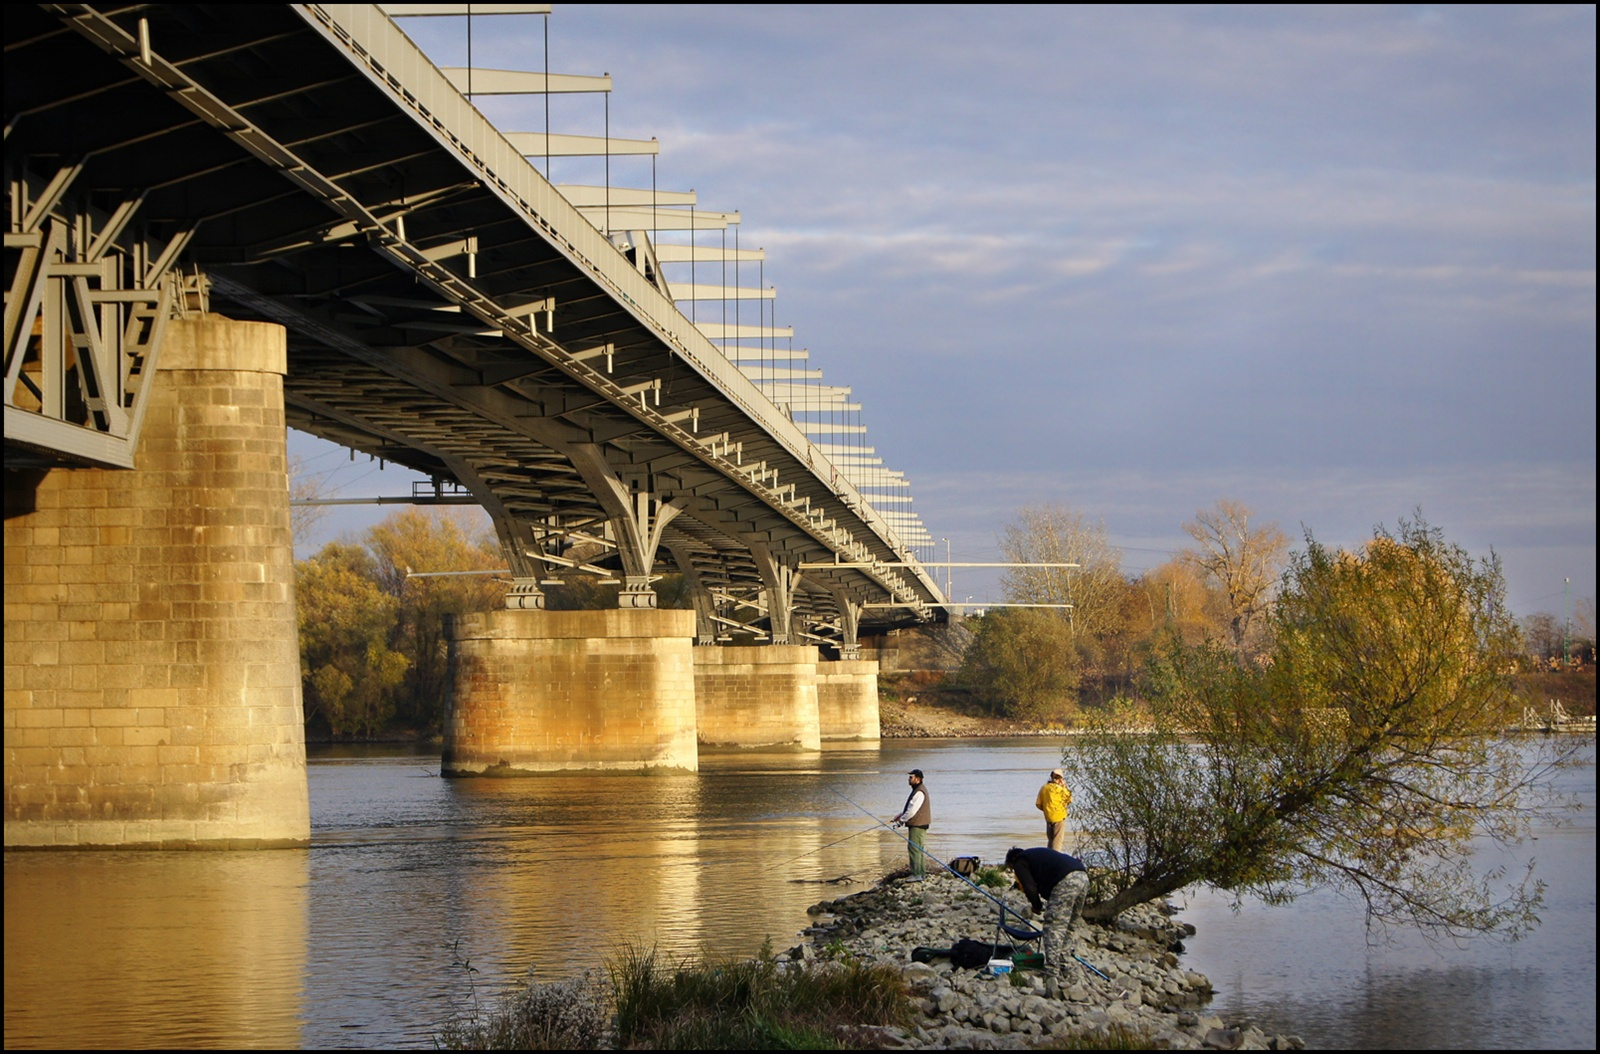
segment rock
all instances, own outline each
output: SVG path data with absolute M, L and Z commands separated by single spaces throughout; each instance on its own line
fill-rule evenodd
M 1212 985 L 1202 974 L 1183 969 L 1172 947 L 1187 929 L 1158 904 L 1135 907 L 1111 926 L 1081 922 L 1067 928 L 1066 945 L 1082 958 L 1075 961 L 1058 949 L 1049 971 L 993 976 L 984 971 L 956 968 L 946 959 L 913 963 L 910 952 L 917 947 L 948 947 L 964 936 L 983 941 L 994 939 L 996 910 L 993 902 L 950 875 L 930 873 L 927 881 L 913 885 L 888 880 L 875 889 L 819 905 L 818 920 L 805 934 L 810 953 L 797 949 L 790 958 L 813 961 L 819 948 L 864 962 L 898 963 L 922 1016 L 919 1025 L 900 1036 L 902 1045 L 922 1049 L 1022 1049 L 1038 1044 L 1075 1044 L 1074 1036 L 1102 1037 L 1113 1024 L 1168 1048 L 1255 1049 L 1296 1049 L 1297 1037 L 1265 1035 L 1253 1027 L 1226 1027 L 1220 1017 L 1191 1010 L 1210 997 Z M 1016 893 L 999 895 L 1021 914 L 1027 909 Z
M 1244 1039 L 1244 1035 L 1239 1029 L 1227 1028 L 1212 1028 L 1206 1034 L 1203 1040 L 1203 1044 L 1206 1048 L 1222 1050 L 1235 1050 L 1240 1048 Z

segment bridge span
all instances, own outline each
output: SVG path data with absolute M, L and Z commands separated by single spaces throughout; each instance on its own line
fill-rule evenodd
M 6 707 L 6 845 L 262 845 L 303 843 L 308 834 L 283 430 L 288 424 L 468 489 L 491 516 L 513 575 L 506 611 L 460 619 L 450 632 L 455 680 L 443 766 L 453 774 L 693 767 L 706 746 L 817 747 L 822 739 L 876 737 L 875 664 L 858 662 L 859 633 L 941 617 L 945 598 L 916 558 L 922 524 L 876 489 L 904 484 L 869 454 L 819 440 L 785 384 L 757 383 L 737 363 L 742 328 L 692 324 L 677 304 L 704 294 L 668 281 L 668 264 L 713 250 L 664 244 L 636 201 L 555 188 L 377 5 L 108 5 L 36 4 L 8 10 L 6 80 Z M 546 568 L 580 562 L 612 570 L 622 586 L 614 612 L 543 611 Z M 760 611 L 764 647 L 713 648 L 732 603 Z M 670 570 L 688 579 L 694 611 L 657 611 L 651 580 Z M 683 225 L 684 210 L 650 208 L 651 224 Z M 688 227 L 730 220 L 689 210 Z

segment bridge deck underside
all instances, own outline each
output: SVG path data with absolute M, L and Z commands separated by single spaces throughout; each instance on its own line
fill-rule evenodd
M 625 259 L 572 210 L 539 216 L 444 139 L 449 129 L 400 104 L 370 63 L 364 68 L 306 10 L 292 5 L 39 5 L 7 9 L 7 165 L 13 176 L 41 186 L 64 164 L 82 162 L 68 197 L 97 216 L 138 198 L 136 226 L 143 236 L 194 233 L 180 262 L 212 278 L 212 308 L 235 318 L 276 321 L 288 329 L 290 424 L 438 478 L 462 482 L 558 549 L 569 532 L 592 533 L 608 519 L 608 507 L 572 454 L 593 450 L 613 477 L 681 508 L 664 533 L 660 564 L 681 556 L 713 587 L 754 589 L 762 580 L 749 546 L 764 547 L 785 562 L 900 562 L 910 555 L 861 498 L 814 450 L 796 448 L 771 404 L 705 362 L 710 343 L 690 346 L 660 322 L 660 304 L 620 293 L 606 271 Z M 798 613 L 832 617 L 841 590 L 858 603 L 898 599 L 911 606 L 866 610 L 862 624 L 904 624 L 927 616 L 914 606 L 942 599 L 922 570 L 850 569 L 802 574 L 796 597 Z M 138 54 L 139 20 L 145 19 L 155 61 L 144 66 Z

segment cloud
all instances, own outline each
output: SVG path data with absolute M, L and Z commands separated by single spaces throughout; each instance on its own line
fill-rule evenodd
M 834 383 L 854 387 L 874 445 L 911 477 L 929 531 L 979 546 L 1017 505 L 1051 498 L 1092 504 L 1125 536 L 1174 546 L 1192 510 L 1229 494 L 1349 543 L 1418 506 L 1473 547 L 1504 544 L 1517 576 L 1544 583 L 1573 569 L 1592 592 L 1595 524 L 1595 16 L 1593 6 L 1055 7 L 817 7 L 570 5 L 549 19 L 556 71 L 613 73 L 612 134 L 661 139 L 658 164 L 614 162 L 617 183 L 698 190 L 703 208 L 741 210 L 740 245 L 767 248 L 760 279 L 779 288 L 778 313 Z M 543 43 L 505 27 L 543 22 L 483 19 L 473 55 L 485 65 L 537 66 Z M 557 130 L 597 134 L 604 116 L 598 99 L 571 99 Z M 502 101 L 509 119 L 542 128 L 543 100 Z M 431 22 L 440 47 L 464 43 L 455 19 Z

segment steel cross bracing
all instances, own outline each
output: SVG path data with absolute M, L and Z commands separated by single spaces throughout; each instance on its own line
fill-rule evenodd
M 879 512 L 838 462 L 739 368 L 737 347 L 725 352 L 679 312 L 653 253 L 681 260 L 687 247 L 615 242 L 547 180 L 374 5 L 189 5 L 40 5 L 7 9 L 6 168 L 14 199 L 7 248 L 9 290 L 30 239 L 16 238 L 19 214 L 41 229 L 95 215 L 102 231 L 126 201 L 139 207 L 102 246 L 131 257 L 182 242 L 165 267 L 209 279 L 212 309 L 233 318 L 279 321 L 289 332 L 286 400 L 292 425 L 470 489 L 494 518 L 516 577 L 530 584 L 567 553 L 604 541 L 628 593 L 642 595 L 652 575 L 676 568 L 710 591 L 788 594 L 798 639 L 807 627 L 902 624 L 931 616 L 944 598 L 905 542 L 903 514 Z M 64 179 L 69 185 L 45 206 L 18 209 L 18 197 L 38 205 Z M 7 458 L 17 453 L 8 394 Z

